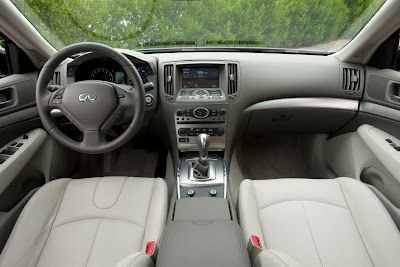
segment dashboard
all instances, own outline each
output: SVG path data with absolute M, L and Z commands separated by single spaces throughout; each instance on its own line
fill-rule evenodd
M 124 50 L 122 52 L 133 62 L 145 84 L 153 83 L 153 87 L 146 91 L 146 112 L 144 125 L 150 125 L 151 120 L 155 123 L 152 127 L 164 133 L 168 130 L 168 135 L 179 151 L 197 151 L 197 134 L 209 133 L 211 142 L 210 151 L 224 151 L 238 138 L 243 135 L 252 136 L 263 135 L 276 132 L 331 133 L 343 126 L 352 119 L 358 110 L 358 102 L 361 98 L 364 90 L 364 68 L 360 65 L 343 62 L 332 56 L 278 54 L 264 53 L 206 52 L 189 52 L 144 54 L 136 51 Z M 66 83 L 87 80 L 100 80 L 123 84 L 132 85 L 122 67 L 116 62 L 96 53 L 87 53 L 62 65 L 66 69 L 67 77 Z M 346 80 L 359 81 L 355 91 L 347 87 Z

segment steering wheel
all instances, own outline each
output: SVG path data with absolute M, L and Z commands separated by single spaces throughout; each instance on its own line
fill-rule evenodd
M 38 112 L 44 127 L 51 136 L 59 142 L 73 150 L 89 154 L 96 154 L 109 152 L 125 144 L 135 135 L 142 125 L 145 107 L 145 89 L 140 75 L 131 61 L 121 53 L 108 46 L 96 43 L 78 43 L 66 47 L 52 56 L 43 67 L 38 78 L 36 90 L 36 101 Z M 84 81 L 72 83 L 53 92 L 48 91 L 47 86 L 59 64 L 68 57 L 81 52 L 95 52 L 111 58 L 119 63 L 133 82 L 136 87 L 101 81 Z M 59 109 L 83 134 L 83 142 L 77 142 L 68 137 L 57 127 L 50 114 L 51 109 Z M 118 121 L 126 109 L 133 109 L 133 118 L 126 130 L 114 140 L 107 142 L 105 132 Z

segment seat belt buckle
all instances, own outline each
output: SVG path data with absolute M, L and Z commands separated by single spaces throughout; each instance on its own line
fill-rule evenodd
M 158 248 L 155 241 L 149 241 L 148 243 L 147 241 L 146 248 L 146 253 L 153 261 L 155 264 L 157 254 L 157 250 Z
M 260 238 L 258 236 L 252 235 L 250 238 L 250 240 L 253 246 L 263 249 L 262 248 L 260 241 Z
M 263 251 L 263 247 L 262 247 L 260 238 L 258 236 L 254 235 L 252 235 L 248 243 L 248 251 L 250 258 L 252 264 L 253 264 L 258 255 Z

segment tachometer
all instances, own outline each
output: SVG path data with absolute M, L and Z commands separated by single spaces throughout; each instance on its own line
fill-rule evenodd
M 99 80 L 104 81 L 113 82 L 113 75 L 108 69 L 102 68 L 96 68 L 91 74 L 90 79 L 93 80 Z

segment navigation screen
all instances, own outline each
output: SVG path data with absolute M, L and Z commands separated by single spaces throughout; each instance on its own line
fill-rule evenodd
M 219 88 L 219 69 L 217 68 L 184 68 L 183 70 L 182 81 L 182 88 Z

